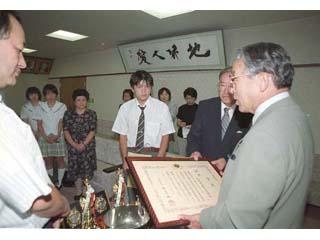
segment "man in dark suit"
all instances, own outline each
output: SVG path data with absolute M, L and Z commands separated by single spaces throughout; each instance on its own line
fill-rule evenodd
M 235 100 L 229 90 L 231 82 L 231 68 L 226 68 L 221 71 L 219 75 L 219 81 L 218 85 L 219 97 L 211 98 L 200 102 L 198 108 L 197 112 L 188 137 L 187 154 L 192 156 L 196 160 L 201 157 L 204 157 L 212 159 L 219 169 L 223 169 L 226 163 L 227 156 L 232 153 L 234 148 L 239 140 L 245 135 L 251 122 L 252 115 L 239 112 L 238 108 L 235 104 Z

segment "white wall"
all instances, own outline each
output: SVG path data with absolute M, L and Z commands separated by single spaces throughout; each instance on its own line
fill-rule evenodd
M 83 54 L 61 59 L 55 59 L 50 77 L 68 76 L 87 75 L 99 74 L 112 73 L 121 73 L 125 72 L 124 66 L 123 66 L 121 58 L 117 48 L 113 48 L 104 51 L 88 53 L 89 54 Z
M 252 43 L 261 41 L 268 42 L 274 42 L 283 46 L 288 52 L 291 57 L 294 64 L 320 63 L 320 49 L 319 45 L 320 41 L 320 31 L 318 30 L 320 26 L 320 16 L 308 18 L 298 20 L 282 22 L 274 24 L 236 29 L 226 30 L 224 32 L 224 39 L 227 62 L 230 64 L 234 58 L 237 50 L 240 47 Z

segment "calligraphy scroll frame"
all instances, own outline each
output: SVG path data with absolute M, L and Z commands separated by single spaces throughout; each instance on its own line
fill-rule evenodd
M 225 68 L 225 56 L 223 39 L 223 35 L 221 30 L 209 32 L 185 35 L 148 41 L 126 44 L 118 46 L 119 51 L 125 68 L 126 72 L 133 72 L 137 70 L 158 71 L 186 70 L 213 69 L 221 69 Z M 196 55 L 200 56 L 191 55 L 190 47 L 194 48 L 196 44 L 201 44 Z M 174 59 L 170 54 L 170 51 L 173 51 L 172 46 L 176 45 L 178 53 Z M 144 61 L 137 55 L 141 49 L 140 56 L 144 53 L 146 60 Z M 208 57 L 199 55 L 205 55 L 208 49 L 210 53 Z M 154 56 L 153 57 L 155 51 L 160 51 Z M 160 56 L 166 59 L 160 59 Z

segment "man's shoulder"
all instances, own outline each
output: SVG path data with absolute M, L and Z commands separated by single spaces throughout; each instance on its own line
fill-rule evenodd
M 119 109 L 119 112 L 125 111 L 129 111 L 127 110 L 132 109 L 136 104 L 137 106 L 136 99 L 134 99 L 136 98 L 132 99 L 126 102 L 122 103 Z
M 150 96 L 149 101 L 153 103 L 151 104 L 157 104 L 163 106 L 163 105 L 167 106 L 165 103 L 156 98 L 152 97 L 151 98 Z
M 199 102 L 199 107 L 205 107 L 210 106 L 217 105 L 221 102 L 219 97 L 213 97 L 215 98 L 211 98 L 203 100 Z
M 2 115 L 0 124 L 2 124 L 5 130 L 6 128 L 9 132 L 13 132 L 12 129 L 16 129 L 18 127 L 28 126 L 28 124 L 27 124 L 21 120 L 15 112 L 10 108 L 4 105 L 0 104 L 0 114 Z

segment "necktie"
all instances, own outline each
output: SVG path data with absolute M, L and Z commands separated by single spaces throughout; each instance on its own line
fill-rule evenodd
M 221 139 L 223 139 L 229 124 L 230 119 L 228 111 L 229 111 L 229 108 L 225 107 L 224 110 L 224 114 L 221 121 L 222 130 Z
M 137 152 L 141 152 L 143 150 L 144 146 L 144 111 L 145 107 L 143 107 L 139 106 L 140 110 L 141 108 L 141 113 L 139 118 L 137 134 L 136 143 L 136 150 Z

